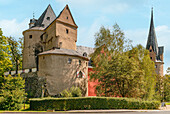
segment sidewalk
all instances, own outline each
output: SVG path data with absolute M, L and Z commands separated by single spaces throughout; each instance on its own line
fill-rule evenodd
M 121 109 L 116 109 L 118 110 L 114 109 L 116 110 L 113 109 L 111 110 L 73 110 L 67 111 L 65 112 L 72 113 L 114 113 L 119 112 L 117 113 L 126 112 L 153 112 L 166 111 L 170 111 L 170 109 L 156 110 L 135 110 Z

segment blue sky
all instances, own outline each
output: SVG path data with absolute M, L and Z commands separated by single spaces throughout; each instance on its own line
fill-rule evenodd
M 81 45 L 85 46 L 94 47 L 94 35 L 99 29 L 102 25 L 111 28 L 116 22 L 125 33 L 125 37 L 133 41 L 132 45 L 141 44 L 145 47 L 146 45 L 149 30 L 151 9 L 153 5 L 154 11 L 154 21 L 158 43 L 159 46 L 164 46 L 165 49 L 164 54 L 164 59 L 165 63 L 164 68 L 164 74 L 166 71 L 167 67 L 170 67 L 170 45 L 169 47 L 170 39 L 170 9 L 169 4 L 170 6 L 170 0 L 0 0 L 0 29 L 1 27 L 5 36 L 11 36 L 17 38 L 22 37 L 22 31 L 28 29 L 28 25 L 29 21 L 33 16 L 33 11 L 35 14 L 35 18 L 39 18 L 39 17 L 50 3 L 57 16 L 67 3 L 71 10 L 73 16 L 78 27 L 78 40 L 77 45 Z

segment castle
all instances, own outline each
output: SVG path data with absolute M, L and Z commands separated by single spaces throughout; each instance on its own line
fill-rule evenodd
M 158 46 L 156 35 L 154 26 L 153 17 L 153 9 L 152 7 L 151 16 L 150 28 L 147 42 L 146 49 L 149 50 L 150 54 L 150 59 L 155 63 L 156 73 L 161 76 L 163 76 L 163 65 L 164 63 L 163 58 L 164 48 L 163 46 L 159 47 Z
M 58 94 L 64 90 L 73 86 L 78 86 L 83 89 L 84 89 L 83 96 L 88 96 L 87 78 L 88 74 L 88 63 L 89 59 L 87 58 L 87 54 L 82 55 L 76 51 L 77 47 L 76 48 L 77 36 L 77 29 L 78 27 L 75 22 L 68 6 L 67 4 L 65 7 L 60 13 L 56 18 L 56 16 L 50 4 L 43 13 L 39 18 L 40 19 L 30 19 L 29 28 L 23 32 L 24 38 L 23 61 L 23 69 L 26 69 L 37 68 L 37 74 L 39 78 L 43 78 L 47 81 L 45 81 L 45 85 L 43 85 L 50 96 L 54 96 Z

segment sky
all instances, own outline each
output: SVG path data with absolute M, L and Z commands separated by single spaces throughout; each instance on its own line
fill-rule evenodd
M 29 21 L 33 16 L 34 12 L 35 18 L 39 18 L 39 17 L 47 7 L 50 3 L 57 17 L 66 4 L 68 4 L 72 14 L 75 21 L 78 26 L 78 38 L 77 45 L 81 45 L 90 47 L 94 47 L 95 39 L 94 34 L 98 32 L 101 26 L 108 28 L 112 28 L 112 27 L 116 22 L 120 26 L 121 30 L 125 33 L 125 38 L 132 40 L 133 47 L 138 44 L 142 44 L 145 48 L 146 46 L 150 23 L 151 13 L 151 9 L 153 6 L 154 14 L 154 22 L 158 44 L 160 46 L 164 46 L 164 74 L 166 73 L 166 69 L 170 66 L 170 45 L 169 47 L 170 39 L 170 9 L 169 4 L 170 6 L 170 0 L 0 0 L 0 26 L 5 36 L 11 36 L 17 39 L 20 37 L 23 37 L 22 32 L 28 28 Z

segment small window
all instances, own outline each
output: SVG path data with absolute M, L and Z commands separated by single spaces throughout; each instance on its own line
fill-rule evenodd
M 41 24 L 41 27 L 44 27 L 44 24 Z
M 59 48 L 62 48 L 62 42 L 59 43 Z
M 149 58 L 152 60 L 152 57 Z
M 149 51 L 152 52 L 152 50 Z
M 81 65 L 81 60 L 79 60 L 79 65 Z
M 50 17 L 46 17 L 48 18 L 46 19 L 50 21 Z
M 68 30 L 67 28 L 66 31 L 67 35 L 69 31 Z
M 68 64 L 71 64 L 72 60 L 71 58 L 68 58 Z
M 68 19 L 68 16 L 65 18 Z
M 157 65 L 155 65 L 155 68 L 157 68 Z
M 29 35 L 29 38 L 32 39 L 32 35 Z
M 87 57 L 87 53 L 85 51 L 83 54 L 84 57 Z
M 83 78 L 83 73 L 80 71 L 78 76 L 79 78 Z

